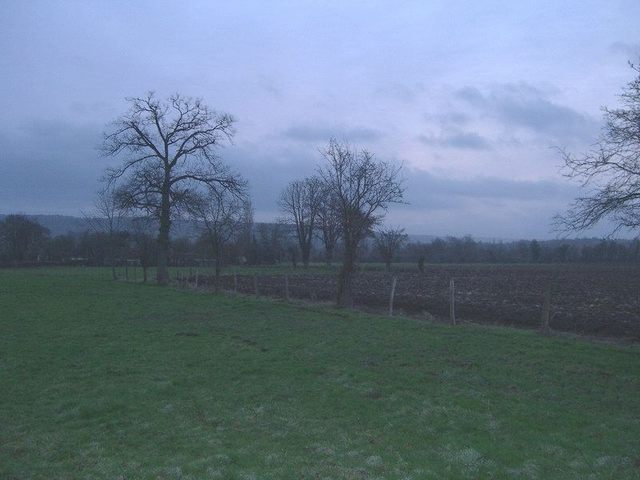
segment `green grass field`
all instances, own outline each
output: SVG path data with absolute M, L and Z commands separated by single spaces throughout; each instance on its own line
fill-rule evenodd
M 530 332 L 488 327 L 434 325 L 401 318 L 392 319 L 304 304 L 287 305 L 273 300 L 223 296 L 108 280 L 108 270 L 66 269 L 0 271 L 0 479 L 444 479 L 469 478 L 605 479 L 640 478 L 640 348 L 587 343 L 569 338 L 545 338 Z

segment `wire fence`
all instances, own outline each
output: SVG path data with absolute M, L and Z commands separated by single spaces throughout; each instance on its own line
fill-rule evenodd
M 454 323 L 468 321 L 489 324 L 539 328 L 547 332 L 551 329 L 587 334 L 640 338 L 640 281 L 612 281 L 599 275 L 589 277 L 580 272 L 566 272 L 564 277 L 554 270 L 532 272 L 505 269 L 461 270 L 452 269 L 423 274 L 403 272 L 392 274 L 380 272 L 366 272 L 358 274 L 353 283 L 354 307 L 396 314 L 420 315 L 424 318 Z M 332 302 L 336 299 L 337 281 L 335 274 L 226 274 L 219 277 L 192 268 L 177 271 L 174 278 L 179 284 L 198 288 L 272 297 L 288 300 L 297 299 Z

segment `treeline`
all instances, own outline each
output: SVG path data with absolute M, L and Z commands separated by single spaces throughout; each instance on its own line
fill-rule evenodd
M 157 244 L 155 231 L 157 227 L 154 222 L 148 219 L 132 219 L 127 223 L 128 229 L 119 228 L 112 231 L 95 229 L 88 226 L 86 231 L 51 236 L 49 230 L 24 215 L 8 215 L 0 223 L 0 266 L 60 265 L 115 266 L 127 263 L 135 263 L 145 268 L 157 265 Z M 170 264 L 175 265 L 195 265 L 212 259 L 211 242 L 204 234 L 196 238 L 180 237 L 172 239 L 170 253 Z M 240 234 L 226 245 L 224 256 L 227 261 L 237 263 L 247 263 L 246 254 L 251 258 L 257 258 L 257 253 L 250 253 L 254 246 L 250 236 Z M 259 254 L 266 256 L 263 251 L 272 247 L 266 240 Z
M 76 265 L 99 266 L 118 266 L 127 262 L 139 265 L 144 268 L 157 265 L 157 223 L 145 218 L 131 219 L 112 231 L 103 226 L 96 228 L 96 219 L 90 220 L 86 231 L 51 236 L 49 230 L 27 216 L 21 215 L 7 215 L 0 223 L 0 266 Z M 223 246 L 217 250 L 211 240 L 211 236 L 203 227 L 194 226 L 193 231 L 201 230 L 201 234 L 193 237 L 176 237 L 171 240 L 168 263 L 173 266 L 183 266 L 239 264 L 274 264 L 290 261 L 296 262 L 298 257 L 290 226 L 283 224 L 253 223 L 250 217 L 247 223 L 235 229 Z
M 135 221 L 127 222 L 131 229 L 118 231 L 111 235 L 105 231 L 93 231 L 88 228 L 86 232 L 51 236 L 48 230 L 26 216 L 10 215 L 0 222 L 0 266 L 69 265 L 108 266 L 134 262 L 144 268 L 156 265 L 156 249 L 155 226 L 147 222 L 140 228 Z M 417 264 L 424 263 L 640 263 L 640 240 L 615 240 L 601 239 L 495 242 L 477 241 L 468 236 L 460 238 L 453 237 L 439 238 L 429 242 L 407 242 L 400 246 L 392 261 Z M 301 259 L 296 234 L 290 225 L 282 224 L 257 223 L 248 225 L 226 244 L 220 264 L 247 264 L 252 265 L 290 263 L 297 265 Z M 210 240 L 205 234 L 194 238 L 182 237 L 172 239 L 169 257 L 172 266 L 213 265 L 215 257 Z M 382 262 L 386 260 L 373 236 L 361 245 L 360 258 L 366 262 Z M 318 238 L 312 242 L 310 260 L 316 262 L 328 262 L 323 242 Z M 342 254 L 342 248 L 339 242 L 334 253 L 338 259 Z
M 450 237 L 436 239 L 429 243 L 410 243 L 400 250 L 396 258 L 399 262 L 419 262 L 421 258 L 427 263 L 640 263 L 640 240 L 621 240 L 599 239 L 531 241 L 524 240 L 509 242 L 487 242 L 477 241 L 468 236 L 462 238 Z M 380 259 L 372 249 L 372 255 L 369 260 Z

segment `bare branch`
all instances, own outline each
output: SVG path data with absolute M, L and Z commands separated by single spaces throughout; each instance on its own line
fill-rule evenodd
M 613 234 L 623 228 L 636 229 L 640 227 L 640 75 L 639 75 L 625 87 L 620 97 L 622 108 L 612 109 L 604 107 L 603 112 L 605 123 L 599 139 L 590 150 L 580 156 L 575 156 L 563 150 L 559 150 L 564 163 L 564 175 L 580 182 L 585 194 L 577 198 L 564 215 L 557 215 L 554 219 L 554 227 L 557 231 L 565 233 L 585 230 L 594 226 L 606 217 L 614 222 Z M 640 74 L 640 71 L 636 66 L 630 64 L 633 69 Z

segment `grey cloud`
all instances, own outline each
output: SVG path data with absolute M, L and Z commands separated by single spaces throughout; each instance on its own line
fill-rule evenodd
M 491 144 L 487 139 L 475 132 L 468 132 L 458 131 L 439 136 L 420 135 L 418 139 L 425 144 L 438 146 L 448 148 L 452 148 L 476 150 L 486 150 L 491 149 Z
M 440 124 L 447 125 L 453 124 L 458 125 L 463 125 L 468 123 L 471 119 L 469 115 L 465 113 L 454 111 L 450 111 L 437 115 L 436 119 Z
M 352 128 L 337 126 L 332 127 L 320 126 L 301 125 L 291 127 L 283 132 L 283 136 L 289 139 L 304 142 L 328 141 L 332 137 L 347 139 L 349 141 L 375 141 L 383 137 L 382 133 L 375 129 L 364 127 L 352 127 Z
M 464 199 L 473 200 L 534 201 L 565 200 L 573 198 L 575 192 L 561 184 L 542 180 L 537 181 L 513 180 L 478 176 L 471 179 L 455 179 L 436 176 L 426 171 L 413 169 L 408 173 L 406 185 L 410 204 L 425 208 L 435 199 Z
M 47 156 L 62 160 L 68 152 L 80 153 L 96 157 L 96 148 L 101 140 L 102 126 L 95 124 L 74 124 L 56 119 L 49 120 L 35 119 L 21 125 L 16 133 L 14 149 L 28 152 L 32 155 L 41 156 Z
M 475 87 L 471 87 L 467 86 L 460 89 L 455 92 L 456 96 L 461 99 L 466 101 L 471 104 L 475 106 L 483 105 L 485 103 L 485 99 L 482 93 Z
M 249 182 L 250 191 L 255 210 L 259 212 L 268 212 L 277 211 L 277 197 L 288 182 L 313 174 L 319 161 L 319 154 L 312 149 L 287 147 L 266 152 L 256 146 L 239 147 L 235 146 L 221 152 L 224 160 L 232 168 L 244 175 Z
M 525 83 L 507 84 L 491 88 L 487 94 L 474 87 L 466 87 L 458 90 L 454 95 L 459 99 L 474 109 L 482 116 L 493 118 L 508 127 L 513 126 L 523 128 L 538 134 L 563 142 L 575 140 L 588 140 L 594 138 L 597 132 L 599 124 L 591 117 L 566 106 L 555 103 L 549 99 L 545 92 Z
M 419 83 L 414 85 L 408 85 L 396 82 L 394 83 L 390 83 L 377 87 L 373 92 L 374 97 L 382 96 L 403 102 L 404 103 L 410 103 L 416 100 L 419 95 L 424 92 L 425 88 L 423 84 Z
M 410 232 L 443 235 L 461 235 L 470 233 L 483 237 L 517 238 L 549 236 L 552 215 L 564 209 L 577 192 L 576 188 L 549 181 L 509 180 L 478 176 L 466 179 L 458 179 L 442 177 L 423 170 L 412 169 L 405 173 L 406 199 L 409 204 L 395 207 L 389 212 L 389 222 L 401 222 Z
M 278 84 L 277 82 L 270 78 L 264 75 L 260 75 L 257 80 L 258 85 L 266 92 L 272 96 L 278 99 L 282 99 L 284 95 L 282 88 Z
M 96 147 L 100 137 L 100 130 L 92 125 L 76 125 L 58 121 L 47 121 L 39 120 L 27 123 L 0 139 L 3 146 L 2 175 L 0 175 L 0 204 L 4 211 L 23 211 L 27 213 L 68 213 L 77 214 L 79 210 L 90 205 L 98 185 L 97 179 L 107 165 L 107 161 L 99 157 Z
M 627 57 L 627 59 L 633 62 L 640 61 L 640 43 L 635 43 L 615 42 L 609 47 L 612 52 L 621 54 Z

